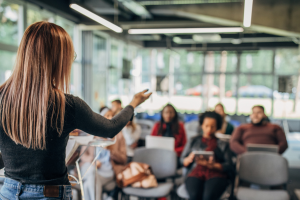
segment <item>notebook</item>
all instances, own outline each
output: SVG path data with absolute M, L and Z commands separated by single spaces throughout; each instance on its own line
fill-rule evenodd
M 88 145 L 89 142 L 93 140 L 94 136 L 92 135 L 88 135 L 90 136 L 70 136 L 67 144 L 66 151 L 66 158 L 65 160 L 67 164 L 68 162 L 72 156 L 81 144 L 82 145 Z

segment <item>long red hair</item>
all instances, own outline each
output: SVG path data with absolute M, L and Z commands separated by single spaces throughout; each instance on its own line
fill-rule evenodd
M 68 93 L 70 79 L 71 67 L 74 57 L 74 50 L 72 40 L 66 31 L 61 27 L 52 23 L 42 21 L 34 23 L 27 28 L 22 39 L 19 47 L 13 72 L 11 76 L 5 83 L 0 86 L 0 112 L 2 125 L 5 132 L 16 144 L 20 144 L 27 148 L 40 149 L 46 149 L 46 143 L 47 117 L 50 116 L 51 124 L 61 136 L 64 124 L 65 104 L 65 97 L 64 92 Z

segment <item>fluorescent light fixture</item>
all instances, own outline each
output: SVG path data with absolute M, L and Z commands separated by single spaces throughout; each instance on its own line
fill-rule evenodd
M 179 37 L 174 37 L 173 40 L 173 42 L 178 43 L 178 44 L 181 43 L 182 39 Z
M 150 13 L 146 10 L 147 9 L 138 3 L 134 1 L 130 0 L 122 1 L 124 0 L 118 0 L 123 3 L 123 5 L 137 15 L 141 16 L 143 18 L 150 18 L 152 17 Z
M 253 4 L 253 0 L 245 0 L 244 5 L 244 18 L 243 23 L 244 27 L 249 27 L 251 26 L 252 10 Z
M 239 32 L 243 32 L 243 28 L 239 27 L 226 27 L 222 28 L 177 28 L 159 29 L 129 29 L 128 32 L 130 34 L 173 34 L 178 34 L 183 33 L 181 34 L 188 33 L 228 33 Z
M 95 21 L 112 30 L 118 33 L 120 33 L 124 30 L 123 29 L 110 22 L 99 16 L 84 8 L 76 4 L 70 4 L 70 7 L 80 13 L 90 18 Z

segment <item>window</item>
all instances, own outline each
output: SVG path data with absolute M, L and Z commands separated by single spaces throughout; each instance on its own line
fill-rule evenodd
M 55 22 L 58 25 L 65 29 L 68 34 L 69 34 L 72 39 L 74 39 L 74 30 L 75 24 L 72 22 L 68 20 L 57 15 L 55 19 L 56 19 Z
M 5 0 L 4 1 L 0 1 L 0 43 L 10 44 L 13 45 L 17 45 L 18 43 L 18 32 L 19 12 L 19 6 L 20 5 L 11 3 Z
M 158 50 L 156 54 L 156 73 L 159 74 L 165 74 L 169 72 L 169 64 L 171 51 L 169 50 Z
M 3 51 L 0 50 L 0 58 L 1 62 L 0 69 L 0 82 L 1 84 L 5 82 L 10 76 L 12 72 L 12 71 L 16 56 L 16 54 L 15 52 Z
M 180 51 L 176 51 L 172 54 L 174 61 L 174 69 L 175 73 L 179 73 L 186 72 L 191 73 L 198 72 L 198 73 L 202 72 L 202 68 L 204 63 L 204 55 L 200 52 L 190 52 L 183 50 L 178 50 Z
M 238 113 L 243 114 L 250 114 L 251 112 L 251 108 L 255 105 L 263 105 L 265 108 L 267 116 L 271 114 L 272 102 L 273 91 L 272 88 L 273 83 L 273 79 L 272 75 L 240 75 L 238 93 L 239 98 L 238 101 Z
M 273 55 L 273 51 L 271 50 L 261 50 L 257 51 L 246 51 L 242 52 L 241 57 L 241 68 L 240 66 L 241 72 L 264 72 L 262 73 L 272 72 Z
M 44 9 L 42 9 L 38 7 L 31 4 L 28 5 L 27 14 L 27 24 L 28 26 L 36 22 L 41 21 L 46 21 L 54 23 L 55 21 L 55 15 L 52 13 Z
M 300 58 L 300 54 L 298 49 L 278 49 L 277 51 L 276 49 L 275 60 L 275 70 L 276 74 L 285 75 L 292 75 L 299 72 L 300 68 L 300 62 L 299 64 Z
M 92 74 L 91 80 L 92 79 L 91 85 L 92 89 L 92 108 L 96 111 L 98 111 L 100 107 L 106 104 L 106 77 L 107 61 L 106 40 L 106 39 L 100 37 L 94 34 L 93 37 L 93 57 L 92 61 L 93 65 Z

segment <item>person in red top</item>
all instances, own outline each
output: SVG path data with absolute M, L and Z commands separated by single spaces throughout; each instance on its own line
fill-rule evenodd
M 247 144 L 265 144 L 278 145 L 280 154 L 284 153 L 284 152 L 288 147 L 288 145 L 285 134 L 282 128 L 275 124 L 271 124 L 267 118 L 264 111 L 264 107 L 257 105 L 252 108 L 252 113 L 250 117 L 252 123 L 239 126 L 233 133 L 230 140 L 230 146 L 231 150 L 237 154 L 241 154 L 247 151 Z
M 161 113 L 161 120 L 154 125 L 151 135 L 153 136 L 174 137 L 175 141 L 175 150 L 177 154 L 178 157 L 180 157 L 186 143 L 186 133 L 184 128 L 184 124 L 181 122 L 179 122 L 178 115 L 175 109 L 171 104 L 167 104 L 163 109 Z

